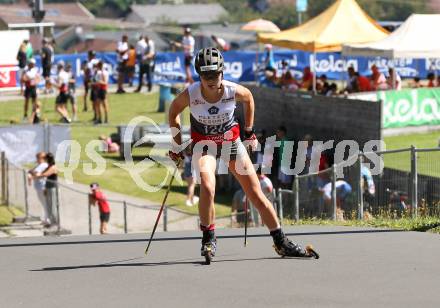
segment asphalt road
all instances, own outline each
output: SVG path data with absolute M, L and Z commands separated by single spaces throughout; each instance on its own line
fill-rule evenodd
M 322 256 L 319 260 L 292 259 L 282 259 L 276 256 L 264 229 L 251 229 L 248 248 L 243 247 L 242 230 L 218 230 L 218 255 L 210 266 L 202 265 L 202 259 L 199 255 L 200 243 L 198 232 L 178 232 L 158 233 L 148 257 L 143 256 L 147 236 L 139 234 L 107 236 L 75 236 L 56 238 L 30 238 L 0 239 L 0 307 L 227 307 L 440 307 L 440 236 L 435 234 L 340 227 L 296 227 L 286 229 L 291 238 L 301 243 L 312 243 Z

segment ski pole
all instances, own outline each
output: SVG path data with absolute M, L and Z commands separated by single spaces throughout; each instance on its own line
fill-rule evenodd
M 147 246 L 145 251 L 145 255 L 147 255 L 154 235 L 157 227 L 164 208 L 169 192 L 175 176 L 177 172 L 179 165 L 180 165 L 180 161 L 178 161 L 175 168 L 166 191 L 164 198 L 162 203 L 152 232 Z
M 248 246 L 247 245 L 247 238 L 248 220 L 248 198 L 246 194 L 245 195 L 245 226 L 244 243 L 244 247 Z M 250 159 L 250 148 L 248 147 L 246 147 L 246 150 L 249 157 Z

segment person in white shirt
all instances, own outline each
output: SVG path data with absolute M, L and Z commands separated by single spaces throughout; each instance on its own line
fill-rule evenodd
M 402 88 L 402 83 L 400 75 L 392 68 L 389 68 L 389 76 L 387 79 L 388 89 L 401 90 Z
M 134 92 L 140 92 L 143 85 L 144 75 L 146 75 L 147 81 L 148 92 L 150 92 L 152 88 L 152 75 L 154 71 L 155 59 L 155 45 L 154 41 L 150 39 L 146 35 L 145 40 L 146 44 L 143 53 L 141 57 L 138 88 Z
M 70 78 L 69 73 L 65 71 L 64 66 L 64 62 L 60 61 L 57 65 L 58 73 L 55 82 L 52 84 L 60 91 L 55 101 L 55 110 L 61 115 L 62 119 L 61 121 L 65 123 L 69 123 L 72 121 L 70 120 L 67 108 L 68 94 L 68 86 Z
M 24 105 L 24 120 L 27 121 L 28 112 L 29 106 L 29 99 L 33 100 L 32 101 L 33 111 L 36 107 L 37 99 L 37 95 L 36 86 L 40 80 L 40 76 L 38 70 L 35 66 L 36 61 L 33 58 L 29 60 L 28 66 L 25 70 L 21 78 L 21 83 L 25 85 L 24 96 L 25 100 Z
M 126 65 L 128 58 L 129 45 L 128 44 L 128 36 L 126 35 L 122 35 L 122 40 L 118 43 L 116 53 L 117 51 L 118 69 L 118 88 L 116 93 L 120 94 L 125 92 L 124 88 L 123 90 L 123 85 L 125 77 L 127 73 L 127 69 Z
M 45 190 L 46 178 L 42 177 L 38 178 L 34 177 L 42 174 L 48 167 L 46 160 L 46 152 L 39 152 L 36 156 L 37 161 L 37 165 L 32 169 L 28 171 L 28 185 L 31 185 L 33 179 L 35 191 L 36 189 L 37 197 L 41 204 L 42 208 L 41 223 L 46 227 L 50 226 L 50 222 L 48 209 L 45 194 Z
M 86 112 L 88 109 L 87 99 L 91 84 L 91 80 L 94 73 L 93 71 L 94 67 L 94 66 L 100 60 L 96 59 L 96 55 L 94 51 L 89 49 L 88 54 L 88 59 L 89 60 L 84 63 L 83 63 L 84 85 L 84 94 L 83 99 L 84 103 L 83 107 L 83 111 Z M 91 99 L 93 105 L 93 93 L 91 93 Z
M 173 45 L 179 48 L 183 49 L 184 55 L 184 60 L 186 77 L 186 81 L 190 84 L 194 83 L 194 81 L 192 77 L 191 68 L 192 63 L 194 55 L 195 41 L 195 40 L 191 33 L 191 29 L 188 27 L 184 29 L 184 35 L 182 38 L 181 42 L 172 42 Z
M 141 35 L 138 40 L 135 47 L 137 62 L 139 66 L 139 70 L 142 63 L 142 59 L 146 48 L 147 47 L 147 43 L 143 35 Z

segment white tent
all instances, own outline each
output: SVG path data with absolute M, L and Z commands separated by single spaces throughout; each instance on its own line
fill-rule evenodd
M 440 40 L 436 38 L 436 29 L 440 29 L 440 14 L 413 14 L 394 32 L 385 38 L 371 43 L 343 45 L 342 52 L 343 56 L 354 56 L 377 57 L 382 57 L 391 59 L 406 58 L 410 58 L 414 59 L 419 58 L 440 58 Z

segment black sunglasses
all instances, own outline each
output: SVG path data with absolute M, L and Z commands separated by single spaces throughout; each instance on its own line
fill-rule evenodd
M 204 79 L 205 80 L 213 80 L 218 79 L 218 78 L 221 73 L 222 72 L 204 72 L 200 74 L 200 77 Z

